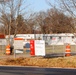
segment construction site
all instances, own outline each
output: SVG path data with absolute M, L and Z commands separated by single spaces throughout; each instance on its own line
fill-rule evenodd
M 19 34 L 14 38 L 12 34 L 10 37 L 10 44 L 8 44 L 8 35 L 5 35 L 7 36 L 1 34 L 0 39 L 0 56 L 6 55 L 9 56 L 13 55 L 11 56 L 16 57 L 20 57 L 18 56 L 23 57 L 37 56 L 50 57 L 56 57 L 61 56 L 65 57 L 66 53 L 68 53 L 68 50 L 67 52 L 66 48 L 69 43 L 70 47 L 70 51 L 69 49 L 70 56 L 73 55 L 75 55 L 76 53 L 76 39 L 74 35 L 73 34 L 69 34 L 70 33 L 66 34 L 34 34 L 36 35 L 32 34 Z M 32 48 L 33 46 L 33 50 Z M 32 42 L 34 43 L 31 43 Z

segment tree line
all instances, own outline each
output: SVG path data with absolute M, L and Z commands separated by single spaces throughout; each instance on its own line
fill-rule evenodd
M 28 9 L 28 4 L 27 6 L 26 0 L 9 0 L 0 4 L 0 29 L 1 33 L 14 35 L 19 34 L 43 34 L 58 33 L 74 33 L 75 31 L 76 26 L 75 25 L 75 19 L 76 21 L 74 14 L 70 12 L 69 13 L 74 16 L 67 15 L 69 14 L 62 12 L 64 11 L 60 9 L 55 6 L 52 6 L 52 8 L 48 9 L 46 12 L 42 11 L 36 13 L 35 11 L 35 13 L 31 13 L 27 19 L 27 16 L 26 16 L 28 12 L 26 14 L 26 9 Z M 48 0 L 48 4 L 51 6 L 52 5 L 50 1 Z M 65 5 L 64 2 L 63 2 L 63 0 L 62 0 L 60 1 L 61 4 L 61 1 L 62 1 L 63 6 Z M 71 9 L 69 8 L 66 10 L 68 11 Z M 67 1 L 72 1 L 73 0 L 69 0 Z M 66 5 L 65 7 L 62 9 L 66 8 Z M 67 0 L 64 0 L 65 2 Z M 26 4 L 25 6 L 23 5 Z

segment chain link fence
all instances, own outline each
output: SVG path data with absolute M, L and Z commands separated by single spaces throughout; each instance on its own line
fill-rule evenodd
M 47 45 L 45 46 L 46 54 L 48 57 L 49 55 L 52 56 L 65 56 L 66 52 L 66 45 Z M 76 55 L 76 45 L 69 45 L 71 46 L 70 51 L 71 49 L 71 55 Z
M 55 56 L 65 56 L 66 48 L 66 44 L 60 45 L 55 45 L 57 44 L 53 45 L 55 44 L 51 45 L 50 43 L 52 39 L 53 43 L 55 39 L 55 35 L 53 39 L 51 36 L 48 36 L 47 39 L 44 35 L 45 45 L 45 53 L 46 55 Z M 30 48 L 28 49 L 29 48 L 21 50 L 24 52 L 22 53 L 17 53 L 16 56 L 26 57 L 27 56 L 31 56 L 30 53 Z M 6 45 L 0 45 L 0 56 L 5 55 L 6 55 Z M 76 45 L 74 44 L 75 45 L 70 45 L 71 47 L 71 55 L 76 55 Z M 63 42 L 63 37 L 59 38 L 61 37 L 57 37 L 58 41 L 58 42 L 62 40 Z M 15 52 L 13 48 L 11 55 L 12 53 L 13 58 L 15 56 L 14 52 Z M 0 43 L 2 44 L 1 40 Z M 48 40 L 48 44 L 47 42 Z M 39 35 L 39 37 L 40 37 L 40 36 Z M 7 40 L 7 39 L 6 38 L 6 40 Z M 13 40 L 13 39 L 12 38 L 12 40 Z M 4 44 L 4 43 L 3 42 L 3 44 Z

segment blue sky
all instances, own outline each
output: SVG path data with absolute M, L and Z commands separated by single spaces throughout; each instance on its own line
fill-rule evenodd
M 35 12 L 44 11 L 46 11 L 46 10 L 51 8 L 52 7 L 48 5 L 45 0 L 27 0 L 28 3 L 31 4 L 31 7 L 29 8 Z M 53 4 L 53 2 L 55 0 L 51 0 Z

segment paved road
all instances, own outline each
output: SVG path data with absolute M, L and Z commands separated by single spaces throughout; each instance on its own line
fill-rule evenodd
M 54 68 L 43 68 L 29 67 L 12 67 L 8 66 L 10 67 L 0 66 L 0 75 L 76 75 L 76 69 L 62 69 L 58 68 L 60 69 Z

